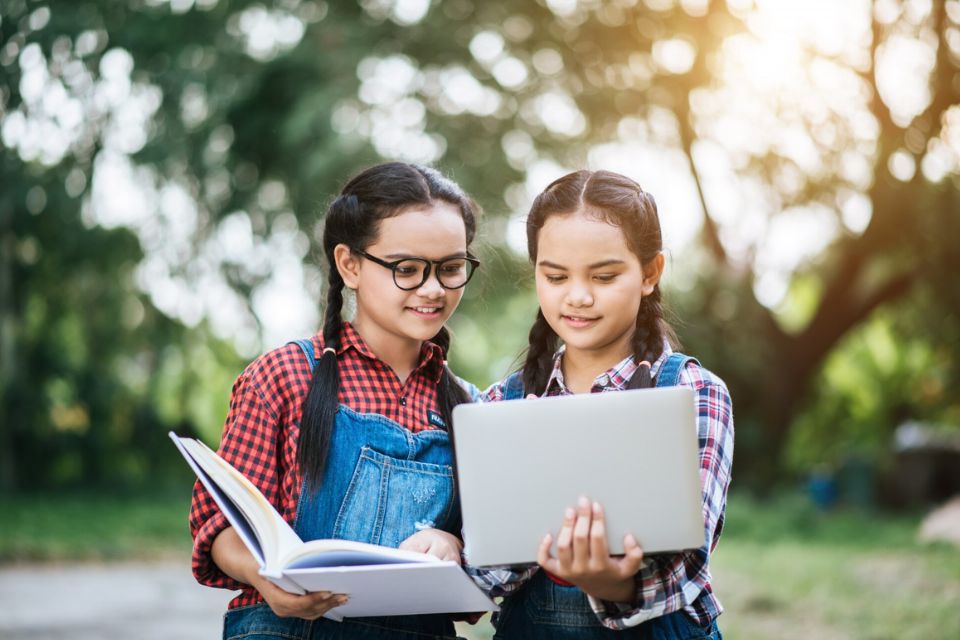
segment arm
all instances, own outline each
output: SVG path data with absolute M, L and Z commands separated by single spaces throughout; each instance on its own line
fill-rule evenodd
M 620 629 L 637 625 L 647 620 L 679 610 L 691 604 L 705 590 L 710 579 L 709 558 L 718 541 L 722 529 L 728 485 L 730 481 L 733 450 L 733 426 L 732 407 L 728 391 L 721 381 L 698 367 L 687 367 L 681 379 L 681 385 L 694 387 L 697 393 L 700 474 L 704 523 L 704 546 L 694 550 L 645 558 L 634 578 L 635 592 L 632 604 L 627 604 L 591 597 L 591 604 L 603 624 L 609 628 Z
M 276 509 L 278 505 L 279 480 L 277 476 L 276 459 L 277 419 L 267 407 L 262 395 L 251 378 L 250 367 L 239 376 L 234 385 L 218 453 L 255 484 Z M 236 590 L 246 586 L 224 571 L 216 564 L 212 556 L 212 546 L 219 534 L 230 526 L 207 490 L 198 480 L 195 485 L 189 519 L 191 534 L 194 539 L 192 564 L 195 577 L 203 585 Z M 254 456 L 246 455 L 253 451 L 258 453 Z
M 280 617 L 295 617 L 311 620 L 319 618 L 333 608 L 344 604 L 349 600 L 346 595 L 323 591 L 299 595 L 288 593 L 259 574 L 259 562 L 255 559 L 232 527 L 228 527 L 217 535 L 212 545 L 211 552 L 212 560 L 221 571 L 238 583 L 250 585 L 258 591 L 275 614 Z

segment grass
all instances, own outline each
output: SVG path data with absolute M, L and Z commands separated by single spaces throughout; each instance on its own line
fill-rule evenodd
M 725 533 L 712 561 L 715 589 L 727 609 L 720 622 L 725 636 L 736 640 L 812 638 L 827 640 L 852 638 L 859 640 L 960 638 L 960 550 L 951 547 L 918 545 L 914 538 L 921 514 L 893 515 L 841 510 L 821 514 L 800 496 L 787 496 L 763 504 L 738 495 L 729 504 Z M 0 499 L 0 563 L 90 561 L 186 557 L 191 546 L 186 523 L 189 495 L 144 497 L 86 495 Z M 483 622 L 474 627 L 463 626 L 460 633 L 476 640 L 490 637 L 489 625 Z
M 186 556 L 190 554 L 191 542 L 187 522 L 190 496 L 187 492 L 181 495 L 115 496 L 85 494 L 0 497 L 0 511 L 3 515 L 3 524 L 0 528 L 0 563 L 90 561 L 161 558 L 175 555 Z

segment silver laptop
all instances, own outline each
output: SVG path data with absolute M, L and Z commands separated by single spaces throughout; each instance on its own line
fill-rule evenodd
M 575 506 L 580 495 L 603 503 L 606 514 L 609 546 L 612 554 L 623 554 L 623 535 L 633 533 L 647 554 L 700 547 L 705 543 L 698 461 L 698 439 L 694 390 L 682 386 L 478 404 L 461 404 L 452 411 L 465 550 L 468 561 L 475 566 L 509 565 L 535 562 L 539 543 L 549 531 L 556 540 L 566 506 Z

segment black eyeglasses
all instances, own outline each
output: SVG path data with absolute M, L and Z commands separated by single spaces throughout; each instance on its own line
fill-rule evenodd
M 453 257 L 437 261 L 414 257 L 389 262 L 358 249 L 351 249 L 354 253 L 358 254 L 371 261 L 392 271 L 395 285 L 402 290 L 408 291 L 417 289 L 427 282 L 432 271 L 436 274 L 437 280 L 444 289 L 458 289 L 464 287 L 469 281 L 480 264 L 479 260 L 471 256 Z

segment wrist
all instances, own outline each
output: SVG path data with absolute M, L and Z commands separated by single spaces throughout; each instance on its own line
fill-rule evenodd
M 625 579 L 593 585 L 582 588 L 585 593 L 597 599 L 622 604 L 633 604 L 636 600 L 636 589 L 633 577 L 632 576 Z

